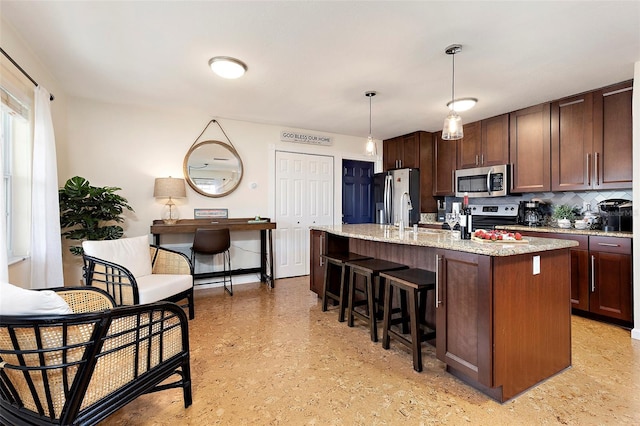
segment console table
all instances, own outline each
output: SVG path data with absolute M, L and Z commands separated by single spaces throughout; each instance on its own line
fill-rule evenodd
M 272 230 L 276 228 L 276 223 L 267 218 L 257 221 L 252 218 L 232 218 L 224 219 L 213 218 L 209 219 L 184 219 L 178 220 L 176 224 L 166 224 L 161 220 L 154 220 L 151 226 L 151 233 L 154 237 L 154 244 L 160 245 L 160 236 L 163 234 L 194 234 L 197 228 L 214 229 L 218 229 L 227 228 L 231 231 L 260 231 L 260 267 L 239 269 L 232 270 L 232 274 L 236 275 L 252 273 L 259 273 L 261 281 L 269 284 L 272 289 L 274 285 Z M 194 278 L 207 278 L 220 276 L 223 272 L 208 272 L 210 273 L 194 274 Z

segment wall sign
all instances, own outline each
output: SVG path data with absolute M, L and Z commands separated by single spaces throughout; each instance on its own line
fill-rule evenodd
M 329 136 L 307 134 L 291 131 L 281 131 L 281 141 L 288 142 L 309 144 L 318 145 L 323 145 L 328 146 L 332 145 L 332 138 Z

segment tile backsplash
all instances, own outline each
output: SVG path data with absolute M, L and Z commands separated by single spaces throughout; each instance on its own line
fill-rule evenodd
M 553 192 L 527 193 L 517 196 L 512 196 L 489 198 L 474 198 L 470 199 L 470 203 L 477 204 L 511 204 L 529 200 L 534 198 L 543 200 L 553 205 L 564 204 L 573 205 L 582 209 L 585 203 L 590 203 L 593 211 L 597 211 L 597 204 L 602 201 L 609 199 L 625 199 L 632 200 L 632 189 L 624 190 L 600 191 Z M 445 197 L 446 207 L 446 211 L 451 211 L 451 203 L 463 200 L 456 197 Z

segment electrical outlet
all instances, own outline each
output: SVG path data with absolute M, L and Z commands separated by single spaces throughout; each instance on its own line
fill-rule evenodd
M 585 212 L 589 210 L 590 208 L 590 203 L 586 201 L 583 201 L 583 209 L 582 207 L 583 212 Z

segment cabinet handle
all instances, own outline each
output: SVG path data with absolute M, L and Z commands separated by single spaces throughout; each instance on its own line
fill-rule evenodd
M 455 170 L 452 170 L 451 175 L 452 176 L 451 181 L 452 184 L 451 191 L 454 195 L 456 191 L 455 178 Z
M 594 167 L 596 172 L 595 179 L 595 185 L 598 186 L 599 186 L 599 167 L 599 152 L 596 152 L 594 156 Z
M 478 166 L 479 164 L 479 158 L 477 154 L 475 156 L 475 165 Z
M 484 165 L 484 156 L 485 155 L 481 154 L 480 159 L 480 165 Z
M 321 234 L 320 237 L 320 254 L 319 258 L 320 262 L 319 261 L 321 267 L 322 266 L 324 265 L 323 257 L 322 256 L 324 252 L 323 250 L 324 234 Z
M 439 275 L 440 265 L 441 259 L 439 255 L 436 255 L 435 282 L 435 308 L 438 308 L 441 303 L 443 303 L 439 299 Z
M 595 292 L 595 257 L 593 254 L 591 257 L 591 292 Z
M 605 243 L 599 242 L 601 243 L 596 243 L 600 246 L 613 247 L 621 247 L 621 245 L 613 243 Z
M 587 173 L 587 183 L 590 187 L 591 183 L 591 154 L 589 153 L 587 153 L 586 161 Z

